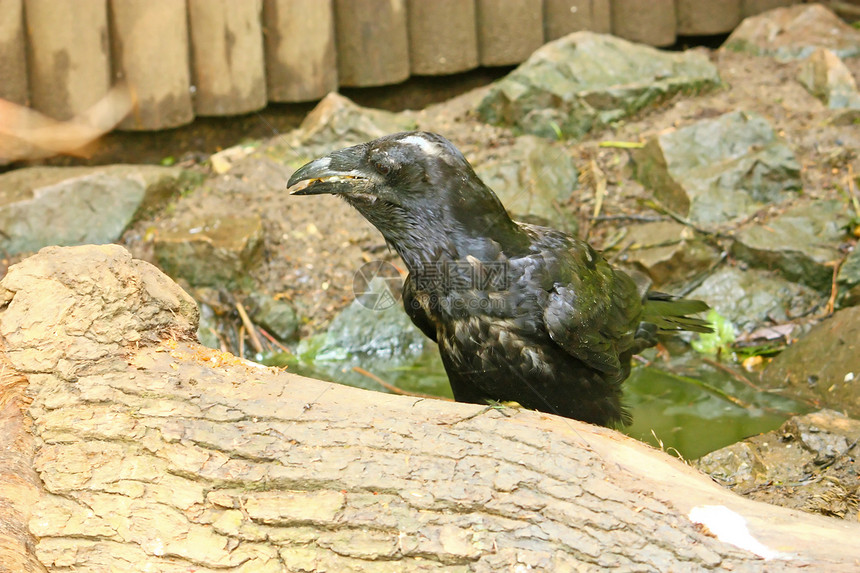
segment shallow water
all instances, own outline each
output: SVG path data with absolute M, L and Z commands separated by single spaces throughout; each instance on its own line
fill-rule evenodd
M 774 394 L 758 391 L 724 370 L 707 364 L 706 359 L 682 345 L 675 345 L 685 350 L 679 354 L 677 348 L 668 363 L 654 357 L 654 352 L 645 354 L 655 360 L 649 365 L 635 364 L 631 376 L 625 383 L 625 402 L 633 417 L 633 424 L 620 430 L 626 434 L 686 459 L 694 459 L 749 436 L 775 429 L 791 415 L 805 411 L 801 404 Z M 403 390 L 451 398 L 451 391 L 435 345 L 429 344 L 415 362 L 398 360 L 391 357 L 352 356 L 344 361 L 332 360 L 314 363 L 290 361 L 289 371 L 300 374 L 365 388 L 385 391 L 371 376 L 378 377 Z M 739 374 L 739 368 L 730 361 L 720 363 Z
M 750 436 L 776 429 L 789 417 L 807 410 L 802 404 L 775 394 L 756 390 L 725 371 L 707 364 L 700 355 L 690 352 L 673 358 L 669 364 L 636 367 L 625 384 L 625 398 L 633 416 L 633 424 L 623 430 L 626 434 L 687 459 L 694 459 Z M 731 363 L 722 363 L 738 372 L 739 368 Z

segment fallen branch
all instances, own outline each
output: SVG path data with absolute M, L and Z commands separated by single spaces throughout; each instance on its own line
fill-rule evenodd
M 0 283 L 0 355 L 16 384 L 0 384 L 2 467 L 16 470 L 0 473 L 0 564 L 22 564 L 21 571 L 280 571 L 285 570 L 424 571 L 594 570 L 612 568 L 651 570 L 856 570 L 860 547 L 845 540 L 860 538 L 860 525 L 807 514 L 740 498 L 676 459 L 614 431 L 523 409 L 486 410 L 481 406 L 378 393 L 308 379 L 197 345 L 197 304 L 158 270 L 117 246 L 47 248 L 12 268 Z

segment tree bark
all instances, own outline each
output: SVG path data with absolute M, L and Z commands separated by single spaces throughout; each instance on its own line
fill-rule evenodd
M 860 526 L 751 501 L 732 494 L 680 461 L 616 432 L 549 415 L 520 410 L 485 410 L 479 406 L 375 393 L 300 377 L 199 346 L 194 340 L 197 305 L 162 273 L 116 246 L 51 247 L 11 268 L 0 284 L 0 334 L 3 343 L 0 406 L 3 412 L 0 484 L 0 567 L 13 571 L 357 571 L 474 571 L 525 570 L 568 571 L 610 567 L 641 571 L 716 569 L 760 571 L 767 555 L 769 572 L 808 566 L 830 571 L 855 571 L 860 561 Z M 749 535 L 727 543 L 712 517 L 699 526 L 690 516 L 708 512 L 707 506 L 721 506 L 749 529 Z

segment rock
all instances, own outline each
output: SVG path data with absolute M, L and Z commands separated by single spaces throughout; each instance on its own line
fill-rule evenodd
M 688 93 L 709 89 L 719 85 L 720 79 L 715 68 L 704 54 L 689 51 L 677 53 L 660 51 L 650 47 L 631 43 L 616 37 L 585 32 L 576 32 L 543 46 L 515 70 L 494 84 L 476 110 L 484 121 L 491 124 L 513 126 L 524 132 L 548 138 L 580 138 L 596 127 L 609 124 L 681 91 Z
M 326 335 L 326 342 L 317 354 L 317 360 L 342 360 L 354 354 L 362 354 L 389 359 L 402 354 L 423 350 L 425 339 L 422 333 L 414 327 L 399 303 L 379 310 L 368 309 L 356 300 L 335 317 Z
M 777 430 L 755 436 L 708 454 L 694 464 L 720 483 L 745 497 L 799 510 L 856 521 L 860 504 L 860 484 L 854 464 L 855 453 L 850 450 L 860 437 L 860 422 L 830 410 L 822 410 L 817 412 L 792 418 Z
M 636 176 L 643 185 L 653 191 L 657 199 L 668 208 L 698 223 L 714 225 L 743 217 L 756 211 L 766 204 L 781 202 L 790 196 L 789 192 L 801 189 L 800 167 L 793 152 L 783 139 L 777 136 L 767 120 L 755 113 L 739 111 L 725 114 L 714 119 L 703 120 L 683 128 L 665 130 L 649 137 L 643 148 L 633 150 L 632 155 L 636 165 Z
M 574 190 L 578 187 L 578 172 L 570 155 L 564 148 L 552 144 L 541 138 L 526 135 L 517 138 L 513 146 L 497 157 L 483 161 L 475 167 L 476 173 L 499 197 L 505 206 L 516 218 L 528 215 L 541 218 L 553 226 L 576 233 L 577 221 L 559 207 L 570 199 Z
M 848 109 L 844 109 L 834 113 L 833 117 L 828 122 L 835 126 L 852 126 L 860 124 L 860 110 L 850 108 Z
M 115 165 L 104 167 L 75 167 L 67 168 L 45 167 L 22 168 L 0 175 L 0 249 L 11 255 L 36 251 L 45 246 L 56 245 L 102 244 L 116 241 L 127 227 L 141 211 L 151 209 L 179 191 L 188 183 L 189 178 L 181 168 L 140 165 Z
M 628 263 L 632 263 L 649 276 L 655 287 L 664 288 L 668 285 L 679 286 L 711 266 L 720 257 L 715 249 L 702 242 L 689 227 L 673 221 L 657 221 L 627 227 L 627 234 L 618 246 L 623 253 L 619 260 Z M 675 289 L 667 288 L 670 292 Z
M 295 157 L 297 147 L 307 155 L 307 160 L 329 153 L 334 150 L 378 138 L 388 134 L 416 129 L 415 121 L 403 115 L 359 106 L 347 98 L 333 92 L 322 99 L 319 103 L 305 118 L 300 127 L 289 134 L 289 143 L 282 155 Z M 307 161 L 303 158 L 295 158 L 296 168 Z
M 837 278 L 837 284 L 839 288 L 839 301 L 842 306 L 851 306 L 860 305 L 860 250 L 855 246 L 854 250 L 849 254 L 840 268 Z
M 86 245 L 75 247 L 46 247 L 21 263 L 11 266 L 0 284 L 0 335 L 9 349 L 8 356 L 24 373 L 39 369 L 74 379 L 94 369 L 107 367 L 103 362 L 124 347 L 154 342 L 167 335 L 191 341 L 197 328 L 198 312 L 195 301 L 152 264 L 132 258 L 129 252 L 117 245 Z M 62 348 L 55 346 L 58 339 L 65 340 Z
M 357 298 L 333 319 L 327 331 L 320 340 L 302 341 L 296 353 L 305 359 L 312 358 L 314 368 L 328 374 L 332 378 L 356 387 L 378 389 L 379 385 L 363 374 L 353 371 L 353 365 L 382 376 L 388 383 L 395 383 L 404 369 L 418 361 L 423 353 L 427 339 L 403 310 L 398 291 L 396 296 L 380 278 L 375 278 L 370 283 L 364 296 Z M 380 298 L 374 309 L 364 305 L 370 300 L 367 295 L 371 292 L 387 295 Z M 309 353 L 310 346 L 320 345 Z
M 688 298 L 704 300 L 722 316 L 730 320 L 738 332 L 751 332 L 763 324 L 784 322 L 791 318 L 807 314 L 820 300 L 820 295 L 809 288 L 783 279 L 771 272 L 753 269 L 744 271 L 732 266 L 723 266 L 710 276 L 698 287 L 688 294 Z
M 212 307 L 204 303 L 199 303 L 199 316 L 200 316 L 198 328 L 196 333 L 197 339 L 203 346 L 214 349 L 221 349 L 221 341 L 218 336 L 220 326 Z
M 209 161 L 213 171 L 217 174 L 224 174 L 231 170 L 235 164 L 240 162 L 245 158 L 253 153 L 259 146 L 259 142 L 253 143 L 244 143 L 225 149 L 214 154 L 209 157 Z
M 803 64 L 798 73 L 798 81 L 813 95 L 821 100 L 831 109 L 841 109 L 845 108 L 860 109 L 860 95 L 857 90 L 857 85 L 851 72 L 838 56 L 829 50 L 821 48 L 816 50 Z
M 788 209 L 765 223 L 758 222 L 737 232 L 731 248 L 732 255 L 754 267 L 775 270 L 789 280 L 800 283 L 821 291 L 830 292 L 833 274 L 833 266 L 841 257 L 838 246 L 845 238 L 844 228 L 850 219 L 845 210 L 844 202 L 839 200 L 828 200 L 800 204 Z
M 838 311 L 814 327 L 798 341 L 787 348 L 768 365 L 761 375 L 763 385 L 770 388 L 779 388 L 784 394 L 798 397 L 816 405 L 833 409 L 860 419 L 860 307 L 850 307 Z
M 154 249 L 159 266 L 172 277 L 185 279 L 191 286 L 233 286 L 246 278 L 248 270 L 254 267 L 260 260 L 263 235 L 262 219 L 258 216 L 214 216 L 190 223 L 159 230 L 155 236 Z
M 280 340 L 287 340 L 294 336 L 298 328 L 299 323 L 295 310 L 287 301 L 277 299 L 265 293 L 255 292 L 248 296 L 250 304 L 249 313 L 254 322 L 262 326 L 271 334 Z
M 745 19 L 734 31 L 725 42 L 722 49 L 744 52 L 759 56 L 771 56 L 781 61 L 806 58 L 819 48 L 826 48 L 841 58 L 860 56 L 860 31 L 851 27 L 828 9 L 819 4 L 799 4 L 794 6 L 779 8 Z

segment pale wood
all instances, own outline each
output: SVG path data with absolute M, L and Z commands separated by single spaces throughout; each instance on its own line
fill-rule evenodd
M 18 495 L 16 506 L 0 505 L 0 546 L 22 564 L 38 562 L 48 570 L 216 571 L 271 572 L 287 570 L 368 571 L 561 571 L 623 569 L 666 571 L 717 570 L 748 571 L 857 571 L 859 525 L 741 499 L 678 460 L 612 430 L 524 410 L 486 411 L 479 406 L 383 394 L 331 384 L 256 365 L 194 343 L 198 307 L 187 295 L 152 265 L 135 260 L 118 245 L 46 248 L 12 268 L 0 283 L 0 333 L 6 365 L 0 383 L 0 406 L 6 404 L 3 437 L 21 468 L 12 475 L 0 471 L 0 501 Z M 688 516 L 695 507 L 722 506 L 744 520 L 754 540 L 782 556 L 766 562 L 749 551 L 716 539 Z

